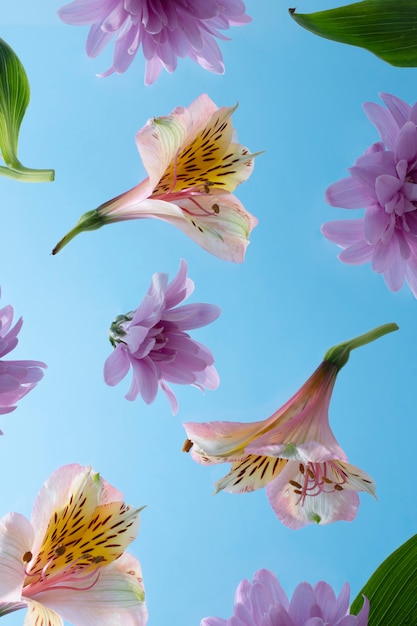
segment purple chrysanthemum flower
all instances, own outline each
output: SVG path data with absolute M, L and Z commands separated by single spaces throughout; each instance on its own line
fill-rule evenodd
M 192 339 L 185 331 L 201 327 L 213 322 L 220 314 L 220 308 L 214 305 L 199 303 L 176 307 L 194 291 L 194 282 L 187 277 L 187 263 L 182 259 L 178 273 L 172 281 L 168 284 L 168 274 L 155 272 L 146 296 L 137 310 L 117 317 L 110 328 L 110 340 L 115 349 L 105 362 L 104 371 L 105 382 L 112 386 L 118 384 L 132 367 L 133 377 L 130 389 L 125 397 L 133 402 L 139 394 L 148 405 L 155 399 L 159 386 L 168 398 L 173 415 L 178 412 L 178 404 L 175 395 L 167 383 L 188 384 L 204 389 L 216 389 L 219 384 L 219 378 L 215 368 L 213 355 L 204 345 Z
M 177 65 L 177 57 L 190 57 L 205 69 L 218 73 L 224 73 L 222 54 L 214 38 L 228 40 L 220 31 L 250 22 L 250 17 L 245 14 L 245 6 L 242 0 L 141 0 L 76 0 L 58 10 L 58 15 L 64 22 L 75 25 L 91 25 L 86 46 L 88 56 L 95 58 L 114 36 L 116 39 L 112 66 L 100 76 L 107 76 L 115 72 L 122 73 L 129 68 L 141 44 L 146 61 L 145 84 L 149 85 L 155 81 L 163 66 L 169 72 L 173 72 Z
M 349 209 L 366 208 L 364 218 L 331 222 L 322 225 L 323 235 L 344 249 L 338 259 L 349 264 L 361 264 L 371 261 L 373 271 L 382 273 L 389 290 L 398 291 L 406 279 L 413 293 L 417 298 L 417 103 L 412 107 L 395 96 L 388 94 L 379 95 L 388 108 L 372 103 L 364 103 L 364 110 L 370 121 L 376 126 L 382 141 L 374 144 L 349 168 L 350 176 L 331 185 L 326 192 L 326 200 L 331 205 Z
M 14 349 L 18 342 L 18 335 L 23 323 L 22 317 L 12 328 L 14 311 L 12 305 L 8 305 L 0 309 L 0 414 L 6 414 L 16 409 L 16 403 L 33 389 L 43 376 L 43 372 L 41 368 L 47 368 L 46 364 L 40 361 L 26 360 L 4 360 L 3 357 Z
M 301 583 L 296 587 L 290 602 L 273 572 L 263 569 L 255 573 L 253 583 L 246 580 L 241 581 L 236 591 L 235 598 L 234 616 L 228 620 L 215 617 L 204 618 L 199 626 L 366 626 L 368 622 L 369 606 L 368 600 L 364 597 L 364 604 L 358 615 L 349 615 L 349 599 L 350 591 L 349 584 L 345 583 L 337 599 L 332 588 L 326 582 L 320 581 L 313 587 L 307 583 Z

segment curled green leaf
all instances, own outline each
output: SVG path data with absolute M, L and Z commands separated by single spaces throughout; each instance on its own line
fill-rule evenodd
M 19 133 L 21 124 L 30 99 L 30 90 L 28 78 L 21 62 L 13 50 L 4 40 L 0 38 L 0 145 L 1 157 L 6 165 L 0 167 L 0 174 L 12 178 L 26 182 L 48 182 L 54 180 L 54 170 L 42 170 L 25 168 L 20 162 L 17 155 Z
M 357 3 L 329 10 L 307 14 L 297 14 L 294 9 L 289 9 L 290 14 L 299 25 L 319 36 L 343 43 L 365 48 L 392 65 L 402 67 L 417 67 L 417 0 L 364 0 Z
M 390 555 L 377 569 L 355 599 L 351 607 L 351 613 L 357 614 L 363 605 L 363 595 L 369 599 L 371 609 L 367 626 L 387 626 L 412 625 L 417 624 L 417 535 L 414 535 Z

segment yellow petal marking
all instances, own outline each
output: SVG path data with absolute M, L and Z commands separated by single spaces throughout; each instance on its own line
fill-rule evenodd
M 184 147 L 180 148 L 176 157 L 168 167 L 152 193 L 152 197 L 175 193 L 197 188 L 202 193 L 208 193 L 212 190 L 219 189 L 225 191 L 233 191 L 239 183 L 247 177 L 239 174 L 243 167 L 252 165 L 251 161 L 253 157 L 242 145 L 232 142 L 233 130 L 231 116 L 236 107 L 230 108 L 221 108 L 212 115 L 206 126 L 197 133 Z
M 263 456 L 253 455 L 249 455 L 244 459 L 232 464 L 229 474 L 215 483 L 215 493 L 223 489 L 232 493 L 237 493 L 250 492 L 265 486 L 277 476 L 284 468 L 288 461 L 285 459 Z
M 110 563 L 119 557 L 136 535 L 139 510 L 130 507 L 122 502 L 114 502 L 103 505 L 97 506 L 93 497 L 93 510 L 86 491 L 91 491 L 92 481 L 88 481 L 75 498 L 71 495 L 66 506 L 55 511 L 51 518 L 41 547 L 31 564 L 25 582 L 25 586 L 36 581 L 44 568 L 43 577 L 52 577 L 65 569 L 70 571 L 72 564 L 76 570 L 90 571 Z

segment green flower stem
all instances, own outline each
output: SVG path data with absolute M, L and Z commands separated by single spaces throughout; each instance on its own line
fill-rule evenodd
M 77 235 L 82 232 L 91 230 L 95 230 L 107 223 L 102 214 L 99 213 L 97 209 L 95 209 L 84 214 L 79 220 L 75 227 L 66 234 L 57 244 L 52 251 L 53 256 L 56 254 Z
M 55 177 L 55 171 L 52 169 L 35 169 L 27 168 L 20 164 L 13 167 L 0 166 L 0 175 L 22 182 L 34 183 L 49 182 L 53 181 Z
M 337 345 L 329 349 L 324 356 L 324 361 L 329 361 L 337 365 L 338 369 L 341 369 L 349 359 L 350 351 L 354 349 L 367 344 L 387 334 L 400 329 L 396 323 L 389 323 L 378 327 L 357 337 Z

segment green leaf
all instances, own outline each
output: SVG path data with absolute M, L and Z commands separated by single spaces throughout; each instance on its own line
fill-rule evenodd
M 0 166 L 0 174 L 12 178 L 29 182 L 46 182 L 54 179 L 54 170 L 34 170 L 26 168 L 21 164 L 17 156 L 19 132 L 22 121 L 30 99 L 30 91 L 29 82 L 23 66 L 14 51 L 4 40 L 0 38 L 0 147 L 1 155 L 7 167 Z
M 308 14 L 297 14 L 294 9 L 289 9 L 290 13 L 296 22 L 306 29 L 322 37 L 367 49 L 385 61 L 393 65 L 401 67 L 417 67 L 417 0 L 364 0 L 357 3 L 330 10 Z
M 357 614 L 361 608 L 363 602 L 362 595 L 366 596 L 370 603 L 370 610 L 368 626 L 415 626 L 417 622 L 417 535 L 414 536 L 397 549 L 381 564 L 368 581 L 352 604 L 350 613 Z

